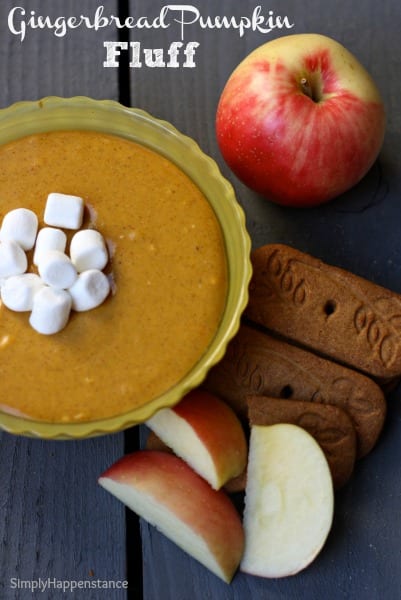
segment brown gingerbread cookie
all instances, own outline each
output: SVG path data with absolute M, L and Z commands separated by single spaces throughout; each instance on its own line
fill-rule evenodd
M 313 436 L 324 452 L 331 472 L 334 488 L 339 489 L 348 481 L 353 472 L 356 456 L 356 436 L 354 427 L 350 418 L 344 410 L 334 405 L 288 399 L 279 399 L 263 396 L 249 396 L 247 400 L 250 425 L 273 425 L 279 423 L 289 423 L 300 426 Z
M 347 271 L 324 263 L 316 258 L 285 245 L 271 243 L 252 252 L 253 275 L 250 286 L 250 300 L 245 314 L 248 318 L 272 331 L 328 357 L 362 371 L 377 379 L 387 380 L 401 375 L 401 296 Z
M 374 381 L 364 375 L 250 327 L 243 324 L 234 339 L 230 342 L 225 356 L 220 363 L 211 369 L 204 384 L 205 388 L 226 400 L 243 419 L 247 420 L 247 395 L 264 395 L 276 398 L 294 398 L 299 400 L 332 404 L 341 408 L 349 414 L 357 434 L 357 458 L 366 455 L 375 445 L 383 426 L 386 413 L 386 402 L 382 391 Z

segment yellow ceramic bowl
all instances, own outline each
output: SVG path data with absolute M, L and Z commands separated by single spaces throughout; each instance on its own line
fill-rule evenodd
M 51 423 L 34 421 L 0 412 L 0 427 L 11 433 L 51 439 L 69 439 L 86 437 L 119 431 L 146 420 L 159 408 L 173 406 L 189 391 L 201 383 L 209 370 L 224 354 L 227 344 L 238 330 L 241 314 L 248 300 L 248 285 L 251 273 L 250 256 L 250 241 L 246 230 L 244 214 L 236 200 L 232 186 L 222 176 L 213 160 L 204 154 L 192 139 L 181 134 L 169 123 L 154 118 L 142 110 L 127 108 L 114 101 L 98 101 L 83 97 L 66 98 L 48 97 L 36 102 L 20 102 L 0 111 L 0 145 L 24 136 L 47 131 L 72 129 L 92 130 L 121 136 L 147 146 L 168 158 L 184 171 L 202 191 L 210 203 L 220 223 L 225 242 L 229 276 L 228 294 L 224 313 L 218 330 L 212 342 L 202 357 L 187 375 L 172 388 L 145 405 L 115 417 L 95 421 L 75 423 Z

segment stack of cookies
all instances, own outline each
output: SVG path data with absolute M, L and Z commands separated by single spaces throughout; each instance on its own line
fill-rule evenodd
M 384 391 L 397 382 L 401 374 L 401 296 L 346 271 L 326 264 L 286 245 L 270 244 L 258 249 L 252 253 L 253 275 L 250 287 L 250 297 L 243 324 L 231 343 L 223 360 L 211 370 L 204 385 L 210 391 L 220 396 L 250 425 L 267 425 L 284 422 L 300 425 L 314 436 L 324 451 L 330 467 L 335 488 L 340 488 L 347 482 L 353 471 L 355 460 L 368 454 L 376 444 L 385 421 L 386 405 Z

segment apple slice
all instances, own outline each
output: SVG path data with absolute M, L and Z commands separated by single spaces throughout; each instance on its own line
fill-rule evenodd
M 245 470 L 247 459 L 247 444 L 242 426 L 238 418 L 230 407 L 217 397 L 205 391 L 195 390 L 185 396 L 178 405 L 172 408 L 165 408 L 160 410 L 146 422 L 148 426 L 175 454 L 183 459 L 215 489 L 219 489 L 229 480 L 241 474 Z
M 223 488 L 227 493 L 231 494 L 245 491 L 246 483 L 246 470 L 245 468 L 241 474 L 229 480 L 225 483 Z M 171 453 L 173 453 L 172 449 L 167 446 L 152 430 L 147 437 L 145 448 L 148 450 L 156 450 Z
M 142 450 L 125 456 L 109 468 L 98 480 L 99 484 L 147 521 L 158 528 L 161 532 L 223 580 L 229 583 L 238 567 L 243 552 L 244 536 L 241 520 L 233 504 L 224 492 L 214 490 L 181 459 L 173 455 L 163 452 Z
M 277 578 L 295 574 L 312 562 L 323 546 L 331 527 L 333 516 L 334 498 L 332 481 L 327 461 L 321 448 L 310 434 L 298 426 L 290 424 L 278 424 L 270 426 L 255 426 L 251 428 L 250 446 L 244 517 L 245 549 L 241 564 L 241 571 L 264 577 Z

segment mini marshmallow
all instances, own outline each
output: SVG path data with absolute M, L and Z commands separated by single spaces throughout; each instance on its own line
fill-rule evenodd
M 78 272 L 82 272 L 86 270 L 93 269 L 102 270 L 106 265 L 108 261 L 108 254 L 104 238 L 98 231 L 91 229 L 83 229 L 74 234 L 71 240 L 70 247 L 70 257 Z
M 23 249 L 14 241 L 10 240 L 0 241 L 0 278 L 2 278 L 21 274 L 25 272 L 28 266 L 27 257 Z
M 60 229 L 49 227 L 45 227 L 39 230 L 36 241 L 33 259 L 33 263 L 37 266 L 43 257 L 45 257 L 46 253 L 51 250 L 56 250 L 64 253 L 67 239 L 66 234 Z
M 77 279 L 72 287 L 68 290 L 72 299 L 72 308 L 76 311 L 86 311 L 95 308 L 104 302 L 110 291 L 110 286 L 108 278 L 102 271 L 95 269 L 90 269 L 79 274 Z
M 45 286 L 34 295 L 32 310 L 29 321 L 31 326 L 38 332 L 42 334 L 49 335 L 54 334 L 62 330 L 66 325 L 68 321 L 70 313 L 72 300 L 70 294 L 64 290 L 51 287 Z
M 24 274 L 12 276 L 6 279 L 4 284 L 1 288 L 1 299 L 4 305 L 11 310 L 19 312 L 29 311 L 32 310 L 34 297 L 36 293 L 44 287 L 44 283 L 38 275 L 33 273 L 24 273 Z
M 82 198 L 77 196 L 69 195 L 58 193 L 49 193 L 45 207 L 44 220 L 47 225 L 69 229 L 79 229 L 82 224 L 84 209 L 84 202 Z
M 0 241 L 13 241 L 19 244 L 23 250 L 28 250 L 32 249 L 34 245 L 38 227 L 38 218 L 34 212 L 25 208 L 17 208 L 7 213 L 4 217 L 0 231 Z
M 68 256 L 62 252 L 55 250 L 48 250 L 40 261 L 38 265 L 39 274 L 45 283 L 56 288 L 62 289 L 66 289 L 73 285 L 77 277 L 77 272 L 75 267 Z

